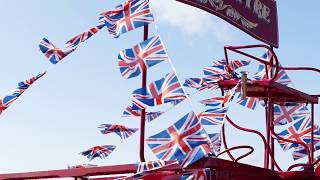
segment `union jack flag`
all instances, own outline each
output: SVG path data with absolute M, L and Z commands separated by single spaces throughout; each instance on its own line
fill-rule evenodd
M 138 90 L 140 89 L 136 90 L 131 94 L 133 94 L 132 105 L 132 109 L 135 110 L 141 110 L 146 108 L 148 106 L 146 105 L 139 100 L 138 99 L 138 98 L 149 99 L 151 100 L 152 98 L 149 94 L 147 95 L 142 95 L 147 93 L 144 91 L 141 92 L 141 91 Z M 146 90 L 145 88 L 144 90 Z
M 307 107 L 304 103 L 299 103 L 294 106 L 290 105 L 291 106 L 281 105 L 274 105 L 274 125 L 282 125 L 304 118 L 309 115 L 310 115 L 310 113 Z
M 194 148 L 185 156 L 181 155 L 180 158 L 178 156 L 178 159 L 184 159 L 181 163 L 181 166 L 184 168 L 186 168 L 193 164 L 199 160 L 205 157 L 208 157 L 208 154 L 211 153 L 212 146 L 211 149 L 208 144 L 202 144 Z
M 133 99 L 134 104 L 140 107 L 153 106 L 161 105 L 162 104 L 167 103 L 174 102 L 178 100 L 183 100 L 187 97 L 186 96 L 184 92 L 178 79 L 174 73 L 170 73 L 165 76 L 165 77 L 160 79 L 149 84 L 149 90 L 145 88 L 141 88 L 133 92 L 134 101 Z
M 80 153 L 82 155 L 87 157 L 90 161 L 98 157 L 102 159 L 103 159 L 109 156 L 113 151 L 116 147 L 117 146 L 111 145 L 103 145 L 101 146 L 96 146 L 89 149 Z
M 304 146 L 298 145 L 294 150 L 292 153 L 293 158 L 294 160 L 298 160 L 307 156 L 308 154 L 308 153 Z M 320 142 L 319 140 L 320 130 L 318 129 L 313 133 L 318 137 L 314 139 L 318 139 L 314 141 L 314 151 L 316 151 L 320 149 Z
M 185 99 L 180 99 L 182 100 L 175 100 L 170 103 L 175 106 L 176 105 L 177 105 L 183 101 Z
M 151 161 L 145 162 L 141 162 L 136 164 L 136 166 L 137 172 L 135 173 L 141 173 L 154 170 L 164 167 L 166 164 L 166 162 L 160 159 L 158 160 Z
M 169 58 L 167 54 L 164 46 L 161 40 L 159 35 L 155 35 L 157 36 L 152 37 L 145 41 L 137 45 L 130 49 L 126 49 L 120 52 L 118 56 L 118 63 L 122 76 L 126 78 L 130 78 L 138 76 L 141 72 L 165 60 L 168 60 Z
M 222 97 L 215 97 L 208 99 L 207 99 L 200 101 L 200 103 L 206 105 L 204 106 L 209 106 L 218 108 L 219 107 L 226 106 L 232 99 L 233 95 L 232 91 L 227 91 L 227 93 Z
M 71 39 L 68 41 L 67 41 L 65 45 L 67 49 L 76 49 L 79 45 L 80 44 L 84 42 L 101 30 L 104 26 L 105 25 L 98 25 L 98 26 L 91 28 L 86 32 L 84 32 L 75 36 Z
M 314 127 L 313 135 L 314 137 L 314 148 L 315 150 L 319 150 L 320 148 L 320 127 L 319 129 L 318 125 L 315 124 Z M 304 135 L 304 141 L 309 145 L 311 145 L 312 140 L 311 135 L 311 133 L 307 133 L 309 134 Z
M 234 60 L 230 62 L 230 69 L 232 70 L 236 70 L 242 67 L 246 66 L 250 64 L 251 60 Z
M 162 111 L 158 111 L 156 112 L 147 112 L 146 115 L 146 120 L 149 122 L 151 122 L 163 114 L 165 113 Z
M 275 67 L 270 68 L 270 66 L 268 65 L 263 64 L 259 64 L 257 72 L 254 74 L 253 79 L 256 80 L 263 80 L 267 79 L 267 72 L 269 77 L 270 78 L 271 73 L 274 73 L 275 69 Z M 258 98 L 250 97 L 243 99 L 240 98 L 241 95 L 239 95 L 237 102 L 238 103 L 241 105 L 253 110 L 255 109 L 259 101 L 259 99 Z M 280 69 L 276 78 L 275 77 L 275 81 L 281 84 L 286 85 L 290 84 L 291 82 L 290 78 L 289 77 L 286 73 L 285 70 Z M 261 56 L 261 57 L 267 60 L 270 60 L 271 56 L 271 52 L 269 51 L 268 51 Z
M 222 107 L 214 109 L 209 109 L 203 112 L 199 113 L 199 115 L 198 116 L 201 121 L 201 124 L 204 125 L 222 125 L 224 121 L 228 108 L 229 107 Z
M 242 67 L 245 66 L 250 65 L 248 64 L 252 61 L 248 60 L 234 60 L 229 62 L 229 66 L 227 66 L 227 64 L 225 60 L 223 59 L 221 60 L 215 61 L 213 62 L 213 66 L 209 66 L 204 68 L 204 74 L 208 76 L 220 76 L 226 79 L 229 79 L 233 77 L 238 74 L 234 73 L 236 74 L 230 74 L 229 70 L 234 71 Z
M 309 117 L 305 117 L 307 118 L 304 118 L 295 122 L 286 129 L 278 134 L 281 137 L 285 139 L 294 141 L 302 143 L 307 144 L 311 142 L 311 120 Z M 293 147 L 298 147 L 298 144 L 294 143 L 285 142 L 279 139 L 278 138 L 278 142 L 285 151 Z M 316 130 L 319 128 L 316 126 L 314 126 L 314 129 Z
M 144 93 L 138 94 L 137 93 L 138 91 L 137 90 L 133 92 L 133 96 L 134 98 L 132 100 L 132 110 L 137 111 L 141 111 L 142 109 L 146 109 L 147 107 L 147 105 L 142 102 L 141 101 L 136 99 L 136 97 L 147 99 L 148 99 L 152 100 L 151 99 L 153 98 L 149 96 L 151 95 L 145 96 L 140 95 Z M 173 101 L 169 104 L 173 104 L 171 105 L 174 106 L 181 102 L 182 101 Z M 164 113 L 170 109 L 172 108 L 169 108 L 169 109 L 163 112 Z M 152 114 L 150 114 L 156 116 L 156 113 Z M 151 122 L 153 120 L 152 118 Z
M 178 164 L 178 161 L 167 162 L 160 159 L 157 160 L 145 162 L 141 162 L 136 164 L 136 168 L 137 170 L 136 174 L 139 174 L 144 173 L 150 171 L 156 170 L 162 168 L 176 164 Z
M 235 70 L 236 70 L 242 67 L 246 66 L 250 64 L 251 60 L 231 60 L 233 61 L 229 61 L 229 63 L 230 69 Z M 223 66 L 227 65 L 226 60 L 224 59 L 219 60 L 213 61 L 213 66 L 214 66 L 225 65 Z
M 267 72 L 270 80 L 270 75 L 274 73 L 275 73 L 275 67 L 271 67 L 268 65 L 263 64 L 259 64 L 257 72 L 254 74 L 253 79 L 258 80 L 262 80 L 267 79 Z M 290 84 L 292 82 L 287 74 L 285 70 L 281 69 L 280 68 L 277 77 L 276 76 L 275 81 L 281 84 L 286 85 Z M 267 60 L 270 60 L 271 56 L 271 52 L 269 51 L 266 52 L 266 53 L 262 55 L 262 59 L 263 58 Z M 281 65 L 280 66 L 281 68 Z
M 222 65 L 226 65 L 227 64 L 225 59 L 220 59 L 222 60 L 214 60 L 212 63 L 213 66 Z
M 166 110 L 162 112 L 160 111 L 156 112 L 147 112 L 147 116 L 148 114 L 149 113 L 150 115 L 150 120 L 147 121 L 151 121 L 155 119 L 154 117 L 160 116 L 161 115 L 166 112 L 170 110 L 175 106 L 177 105 L 185 99 L 180 99 L 182 100 L 174 100 L 169 103 L 172 105 L 172 106 L 167 109 Z M 134 99 L 131 101 L 133 102 L 132 107 L 133 110 L 138 111 L 138 110 L 141 111 L 141 110 L 146 108 L 147 105 L 146 105 L 138 100 Z M 141 97 L 139 98 L 143 98 L 148 99 L 146 98 L 153 99 L 148 96 L 141 96 L 141 94 L 146 94 L 144 93 L 140 93 L 140 95 L 138 94 L 134 94 L 134 97 L 137 96 Z
M 116 133 L 121 139 L 126 139 L 128 138 L 139 129 L 135 128 L 130 128 L 120 125 L 105 124 L 101 124 L 98 128 L 102 129 L 100 130 L 102 134 Z
M 149 7 L 149 0 L 128 0 L 122 4 L 115 7 L 114 9 L 100 14 L 99 21 L 100 23 L 105 25 L 107 28 L 110 34 L 115 38 L 117 38 L 122 34 L 132 30 L 146 25 L 153 22 L 154 20 L 153 16 Z
M 40 50 L 49 60 L 52 64 L 56 64 L 76 49 L 68 49 L 64 50 L 56 47 L 48 40 L 45 38 L 44 38 L 40 41 L 39 46 Z
M 275 82 L 277 82 L 281 84 L 286 85 L 290 84 L 292 82 L 287 74 L 285 70 L 281 69 L 280 68 L 277 77 L 275 78 Z M 267 79 L 266 66 L 264 64 L 260 64 L 258 67 L 258 71 L 254 74 L 253 79 L 258 80 L 263 80 Z M 275 68 L 270 68 L 269 64 L 267 67 L 267 69 L 269 78 L 270 80 L 270 75 L 271 73 L 275 73 Z
M 239 104 L 252 110 L 255 110 L 257 106 L 258 102 L 259 104 L 259 99 L 254 97 L 247 97 L 243 99 L 241 98 L 241 94 L 239 94 L 239 95 L 236 102 Z
M 188 172 L 182 175 L 180 180 L 207 180 L 211 179 L 211 170 L 208 168 L 204 168 L 206 169 L 201 169 L 190 172 Z
M 275 81 L 281 84 L 286 85 L 290 85 L 288 84 L 292 83 L 291 79 L 290 79 L 285 70 L 281 69 L 280 69 L 276 78 Z
M 294 160 L 298 160 L 302 158 L 303 158 L 308 155 L 307 151 L 304 147 L 298 146 L 301 147 L 296 149 L 292 152 L 292 156 Z
M 141 115 L 141 110 L 137 110 L 133 109 L 133 108 L 132 106 L 128 106 L 124 111 L 122 117 L 140 117 Z
M 215 154 L 216 155 L 220 153 L 221 143 L 221 137 L 220 133 L 214 133 L 212 134 L 208 134 L 211 141 L 213 147 L 213 151 Z
M 203 68 L 203 71 L 204 75 L 209 76 L 220 76 L 227 79 L 231 78 L 230 74 L 228 72 L 225 65 L 216 65 L 212 66 L 208 66 Z
M 194 149 L 199 146 L 204 145 L 211 147 L 209 137 L 194 113 L 190 112 L 166 130 L 163 131 L 146 139 L 146 141 L 153 152 L 159 159 L 166 160 L 177 160 L 181 164 L 186 165 L 190 164 L 192 159 L 198 159 L 202 157 L 199 153 L 193 153 Z M 203 148 L 204 154 L 210 153 L 210 148 Z
M 123 113 L 122 117 L 141 117 L 141 110 L 134 110 L 132 106 L 128 106 L 124 112 Z M 146 112 L 146 119 L 149 123 L 150 122 L 162 115 L 162 114 L 166 112 L 162 111 L 158 111 L 156 112 Z
M 11 95 L 4 96 L 2 99 L 0 96 L 0 116 L 4 110 L 8 108 L 11 104 L 29 88 L 33 83 L 46 74 L 46 72 L 43 73 L 39 74 L 36 76 L 32 77 L 29 79 L 18 83 L 18 87 L 14 89 Z
M 207 89 L 217 89 L 219 87 L 217 83 L 220 79 L 221 81 L 221 77 L 212 77 L 208 78 L 189 78 L 185 79 L 185 84 L 184 82 L 183 86 L 196 89 L 199 91 L 201 91 Z

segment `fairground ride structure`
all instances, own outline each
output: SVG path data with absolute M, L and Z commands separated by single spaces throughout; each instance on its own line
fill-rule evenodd
M 93 167 L 79 167 L 67 169 L 20 173 L 0 174 L 0 179 L 42 179 L 49 178 L 102 179 L 198 179 L 227 180 L 231 179 L 240 180 L 258 179 L 263 180 L 271 179 L 278 180 L 299 180 L 320 179 L 320 167 L 318 167 L 320 160 L 314 157 L 316 146 L 315 134 L 318 128 L 314 122 L 314 105 L 318 103 L 319 95 L 311 95 L 288 86 L 281 81 L 285 71 L 311 71 L 320 74 L 320 69 L 305 67 L 287 67 L 281 66 L 277 56 L 273 50 L 279 46 L 278 38 L 277 9 L 275 0 L 251 0 L 247 1 L 237 0 L 176 0 L 201 9 L 220 17 L 233 25 L 266 44 L 237 46 L 225 46 L 223 50 L 225 55 L 223 62 L 216 66 L 223 67 L 224 72 L 217 72 L 220 78 L 214 82 L 215 88 L 221 90 L 221 97 L 226 97 L 226 93 L 234 91 L 240 94 L 238 99 L 263 103 L 265 108 L 265 117 L 266 133 L 238 126 L 228 115 L 224 115 L 225 122 L 242 131 L 255 134 L 261 138 L 264 146 L 264 167 L 260 167 L 239 163 L 239 160 L 249 156 L 255 149 L 247 144 L 228 148 L 224 124 L 221 130 L 221 139 L 224 151 L 204 156 L 186 167 L 174 161 L 164 161 L 161 167 L 148 169 L 141 174 L 137 174 L 137 165 L 133 164 Z M 311 111 L 308 115 L 309 124 L 307 128 L 309 141 L 297 141 L 298 137 L 294 135 L 289 137 L 275 132 L 274 128 L 277 123 L 275 119 L 277 115 L 275 108 L 291 106 L 297 106 L 304 103 L 304 107 L 310 106 Z M 274 141 L 277 141 L 285 146 L 292 145 L 303 151 L 308 160 L 305 164 L 293 164 L 286 170 L 282 170 L 275 159 Z M 236 71 L 236 64 L 229 58 L 230 52 L 239 54 L 261 64 L 263 77 L 250 79 L 245 72 L 240 76 Z M 140 134 L 140 162 L 146 162 L 144 155 L 146 110 L 142 107 L 141 111 Z M 266 49 L 266 57 L 260 58 L 245 51 L 249 49 Z M 142 80 L 142 88 L 147 87 L 147 68 L 141 68 Z M 250 151 L 239 157 L 233 157 L 232 150 L 245 149 Z M 143 40 L 148 40 L 148 23 L 141 25 L 144 29 Z M 146 0 L 127 0 L 124 4 L 140 1 L 149 2 Z M 230 160 L 219 159 L 222 154 L 227 154 Z M 124 13 L 124 19 L 129 18 L 128 14 Z M 297 171 L 292 170 L 297 167 L 302 167 Z M 225 100 L 221 106 L 227 106 Z M 304 120 L 308 117 L 299 118 Z M 209 84 L 200 84 L 204 86 Z

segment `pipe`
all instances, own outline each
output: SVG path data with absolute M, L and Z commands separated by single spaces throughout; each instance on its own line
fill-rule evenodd
M 301 166 L 306 167 L 310 166 L 311 165 L 310 164 L 302 163 L 297 163 L 299 164 L 290 165 L 292 166 L 288 167 L 287 171 L 291 171 L 293 168 Z M 320 162 L 320 159 L 319 159 L 315 161 L 311 164 L 312 167 L 313 166 L 314 169 L 314 166 Z
M 233 126 L 238 129 L 243 131 L 253 133 L 258 135 L 262 140 L 265 148 L 268 148 L 265 137 L 258 131 L 254 130 L 241 127 L 234 123 L 229 117 L 230 116 L 226 116 L 226 120 Z M 271 158 L 271 159 L 274 163 L 277 169 L 282 172 L 282 170 L 278 165 L 276 161 L 275 162 L 274 157 Z
M 280 67 L 280 69 L 287 70 L 295 70 L 299 71 L 299 70 L 314 71 L 320 73 L 320 69 L 316 68 L 308 67 Z
M 227 62 L 228 60 L 227 50 L 229 50 L 240 54 L 248 57 L 252 59 L 256 60 L 261 63 L 267 65 L 265 66 L 270 65 L 270 69 L 272 67 L 276 67 L 275 72 L 271 80 L 274 81 L 276 78 L 278 74 L 280 65 L 279 61 L 277 56 L 273 50 L 273 48 L 265 45 L 248 45 L 244 46 L 225 46 L 224 48 L 225 54 L 225 58 Z M 265 59 L 258 58 L 247 53 L 241 51 L 238 49 L 249 49 L 251 48 L 265 48 L 269 50 L 272 54 L 270 60 L 269 58 L 269 62 L 264 60 Z M 275 66 L 273 63 L 273 58 L 275 61 Z
M 226 149 L 218 154 L 217 157 L 218 157 L 223 154 L 226 153 L 227 153 L 233 150 L 240 149 L 250 149 L 250 151 L 246 153 L 245 154 L 240 156 L 233 161 L 237 162 L 241 159 L 243 159 L 243 158 L 248 156 L 249 155 L 253 153 L 254 149 L 253 147 L 245 145 L 240 145 L 242 146 L 237 146 Z
M 144 149 L 145 131 L 145 125 L 146 117 L 145 119 L 146 111 L 145 109 L 142 109 L 141 112 L 140 130 L 140 146 L 139 150 L 140 160 L 141 162 L 145 162 Z M 145 69 L 143 70 L 142 71 L 142 88 L 145 88 L 147 85 L 147 70 Z M 148 25 L 146 25 L 144 26 L 144 30 L 143 39 L 144 41 L 148 39 Z
M 289 167 L 288 167 L 287 171 L 291 171 L 293 168 L 302 166 L 303 167 L 308 167 L 312 165 L 308 164 L 298 163 L 299 164 L 294 164 Z
M 225 127 L 223 123 L 222 128 L 222 138 L 223 144 L 225 149 L 229 149 L 227 145 L 225 134 Z M 228 151 L 227 152 L 227 153 L 229 157 L 232 161 L 235 161 L 236 160 L 232 154 Z

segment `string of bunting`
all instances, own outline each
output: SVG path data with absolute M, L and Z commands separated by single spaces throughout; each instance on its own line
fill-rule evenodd
M 148 123 L 152 121 L 173 108 L 181 102 L 189 98 L 182 87 L 193 88 L 200 92 L 206 90 L 214 90 L 219 88 L 218 84 L 219 80 L 240 79 L 237 70 L 250 64 L 251 60 L 233 60 L 227 65 L 226 59 L 215 61 L 209 66 L 203 68 L 204 77 L 196 78 L 187 78 L 182 86 L 180 82 L 171 60 L 159 35 L 155 35 L 130 48 L 122 50 L 118 55 L 118 65 L 122 76 L 127 79 L 137 77 L 144 71 L 164 61 L 169 62 L 173 71 L 162 78 L 152 82 L 146 87 L 138 88 L 132 92 L 132 105 L 128 106 L 123 113 L 122 117 L 142 117 L 141 110 L 166 104 L 171 105 L 167 110 L 150 112 L 145 113 Z M 177 163 L 184 169 L 209 154 L 217 155 L 220 151 L 221 145 L 221 128 L 224 122 L 230 104 L 235 97 L 237 103 L 254 111 L 259 103 L 265 106 L 260 99 L 249 97 L 243 99 L 236 91 L 236 87 L 232 89 L 224 91 L 225 96 L 207 99 L 200 101 L 207 109 L 203 112 L 196 114 L 194 109 L 181 118 L 168 128 L 144 140 L 158 159 L 153 161 L 137 163 L 137 171 L 133 178 L 142 177 L 147 173 Z M 57 64 L 77 49 L 83 43 L 98 33 L 101 29 L 106 28 L 112 37 L 117 38 L 126 33 L 138 28 L 146 26 L 155 21 L 149 5 L 149 0 L 126 0 L 125 2 L 99 15 L 99 21 L 97 25 L 73 37 L 65 43 L 65 48 L 58 48 L 46 38 L 42 39 L 39 44 L 40 51 L 51 64 Z M 296 141 L 311 146 L 311 133 L 314 133 L 314 150 L 320 150 L 320 129 L 317 125 L 313 126 L 315 132 L 311 132 L 311 115 L 306 104 L 298 103 L 292 104 L 274 105 L 274 125 L 281 127 L 286 124 L 286 129 L 276 134 L 285 139 Z M 0 114 L 6 109 L 36 81 L 47 73 L 45 72 L 20 83 L 13 93 L 0 99 Z M 115 133 L 123 140 L 127 139 L 139 130 L 136 128 L 129 128 L 123 125 L 113 124 L 102 124 L 98 127 L 103 135 Z M 79 153 L 91 160 L 96 158 L 105 159 L 116 149 L 116 145 L 99 145 Z M 285 150 L 293 149 L 292 154 L 294 160 L 304 158 L 308 151 L 296 143 L 290 143 L 277 139 L 281 147 Z M 259 64 L 257 72 L 253 75 L 252 80 L 262 80 L 267 79 L 267 74 L 272 74 L 276 68 Z M 206 169 L 185 173 L 181 179 L 210 177 L 210 172 Z M 293 83 L 284 70 L 280 70 L 274 81 L 287 86 Z M 207 134 L 206 126 L 217 126 L 218 131 Z M 267 51 L 262 57 L 267 60 L 272 59 L 271 52 Z

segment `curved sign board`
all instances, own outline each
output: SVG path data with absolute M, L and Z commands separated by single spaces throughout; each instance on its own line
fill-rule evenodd
M 275 0 L 176 0 L 178 1 L 199 8 L 217 16 L 227 21 L 250 35 L 255 38 L 275 47 L 279 46 L 278 30 L 277 13 L 277 8 Z

